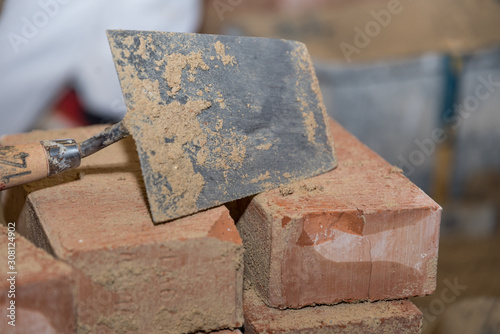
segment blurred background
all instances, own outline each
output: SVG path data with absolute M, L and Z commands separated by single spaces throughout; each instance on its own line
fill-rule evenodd
M 313 58 L 328 113 L 363 142 L 392 164 L 401 168 L 407 177 L 419 186 L 443 207 L 438 275 L 438 289 L 434 295 L 412 300 L 424 312 L 424 333 L 500 333 L 500 102 L 500 0 L 289 0 L 95 1 L 75 2 L 56 0 L 14 2 L 6 0 L 0 16 L 0 135 L 38 128 L 69 127 L 120 120 L 125 111 L 111 57 L 103 31 L 110 28 L 200 32 L 204 33 L 257 36 L 298 40 L 306 44 Z M 459 288 L 454 298 L 446 298 L 440 293 L 452 283 Z
M 215 0 L 206 2 L 203 33 L 259 36 L 300 40 L 306 44 L 313 58 L 328 114 L 389 162 L 403 169 L 406 176 L 420 187 L 443 207 L 443 214 L 438 265 L 437 292 L 431 296 L 412 300 L 424 313 L 424 333 L 500 333 L 500 233 L 499 229 L 500 205 L 500 0 L 335 0 L 278 0 L 242 1 Z M 454 298 L 441 294 L 451 284 L 458 287 Z

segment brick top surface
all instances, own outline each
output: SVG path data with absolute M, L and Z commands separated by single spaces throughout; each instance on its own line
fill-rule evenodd
M 80 167 L 49 178 L 28 184 L 23 186 L 35 208 L 37 216 L 41 221 L 46 233 L 51 235 L 51 244 L 56 255 L 61 258 L 73 252 L 116 247 L 125 244 L 131 247 L 142 244 L 171 240 L 183 240 L 206 237 L 211 237 L 241 245 L 241 240 L 225 207 L 219 207 L 164 224 L 154 225 L 149 212 L 148 204 L 137 153 L 132 138 L 126 138 L 93 155 L 83 159 Z M 105 126 L 91 126 L 82 128 L 47 131 L 35 131 L 30 133 L 13 135 L 2 138 L 2 144 L 11 145 L 48 139 L 71 138 L 80 141 L 87 139 L 105 128 Z
M 326 208 L 330 208 L 335 211 L 360 211 L 364 214 L 368 214 L 383 211 L 401 211 L 419 208 L 433 210 L 440 210 L 440 206 L 402 174 L 400 169 L 391 165 L 378 155 L 363 144 L 337 123 L 331 119 L 329 123 L 334 139 L 339 163 L 337 168 L 329 172 L 301 182 L 269 191 L 255 197 L 255 201 L 264 206 L 268 207 L 277 214 L 283 216 L 291 216 L 322 212 Z

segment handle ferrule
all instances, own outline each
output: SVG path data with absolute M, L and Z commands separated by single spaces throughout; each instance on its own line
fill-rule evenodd
M 80 166 L 81 160 L 81 154 L 79 146 L 75 140 L 71 139 L 61 139 L 57 140 L 46 140 L 40 142 L 46 151 L 49 171 L 49 176 Z

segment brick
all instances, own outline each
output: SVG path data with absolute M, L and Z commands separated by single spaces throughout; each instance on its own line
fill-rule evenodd
M 137 156 L 133 140 L 129 138 L 83 160 L 81 168 L 14 189 L 3 202 L 8 204 L 11 198 L 20 203 L 26 197 L 19 220 L 19 231 L 39 245 L 77 269 L 77 296 L 78 330 L 83 333 L 92 332 L 110 333 L 114 332 L 181 333 L 234 328 L 242 325 L 242 273 L 243 245 L 226 207 L 219 207 L 167 223 L 155 226 L 151 219 Z M 52 138 L 74 138 L 79 141 L 98 132 L 104 127 L 88 127 L 71 130 L 32 133 L 4 138 L 6 144 Z M 16 217 L 16 213 L 6 207 L 8 215 Z
M 272 333 L 276 334 L 345 333 L 353 334 L 360 333 L 398 333 L 402 334 L 421 333 L 422 321 L 422 314 L 417 307 L 407 300 L 391 301 L 369 302 L 350 304 L 340 304 L 332 306 L 324 306 L 306 307 L 298 310 L 292 309 L 282 310 L 266 306 L 253 289 L 246 289 L 244 293 L 244 300 L 245 334 Z
M 0 333 L 74 333 L 75 327 L 74 292 L 74 275 L 71 267 L 56 259 L 43 250 L 36 247 L 30 242 L 16 233 L 15 246 L 16 257 L 15 262 L 15 285 L 11 290 L 10 282 L 6 280 L 12 276 L 6 273 L 14 271 L 8 267 L 7 259 L 8 243 L 7 235 L 8 229 L 4 226 L 0 226 L 0 253 L 2 257 L 0 268 L 2 275 L 0 282 L 0 306 L 2 318 L 0 322 Z M 10 306 L 11 300 L 15 301 L 15 328 L 7 323 L 12 320 L 7 317 L 11 312 L 6 308 Z M 14 290 L 14 296 L 9 297 L 10 291 Z
M 257 195 L 251 200 L 236 225 L 245 244 L 245 277 L 249 279 L 263 298 L 267 305 L 282 308 L 295 308 L 315 304 L 332 304 L 342 301 L 398 299 L 429 294 L 435 290 L 441 208 L 422 191 L 401 174 L 400 170 L 390 165 L 333 121 L 329 122 L 336 145 L 339 165 L 335 170 L 308 180 Z

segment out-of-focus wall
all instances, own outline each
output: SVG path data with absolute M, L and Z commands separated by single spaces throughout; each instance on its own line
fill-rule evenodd
M 352 62 L 364 62 L 390 58 L 414 56 L 430 51 L 447 53 L 468 52 L 500 43 L 500 2 L 493 0 L 474 1 L 466 0 L 338 0 L 334 1 L 318 0 L 210 0 L 206 2 L 206 19 L 202 31 L 208 33 L 236 34 L 301 40 L 306 43 L 313 57 L 330 61 L 334 60 L 347 63 Z
M 389 162 L 403 169 L 406 175 L 426 192 L 431 192 L 432 173 L 435 160 L 436 142 L 429 152 L 417 152 L 418 147 L 414 141 L 428 143 L 434 129 L 438 128 L 438 116 L 443 104 L 442 97 L 444 93 L 444 68 L 443 56 L 435 53 L 424 56 L 399 60 L 352 66 L 320 62 L 316 63 L 316 71 L 320 84 L 328 114 Z
M 488 192 L 495 193 L 498 207 L 500 207 L 500 48 L 481 51 L 465 56 L 463 64 L 462 82 L 459 93 L 459 109 L 461 113 L 456 127 L 457 133 L 456 148 L 454 156 L 453 189 L 454 194 L 458 196 L 479 196 L 482 191 L 484 196 Z

